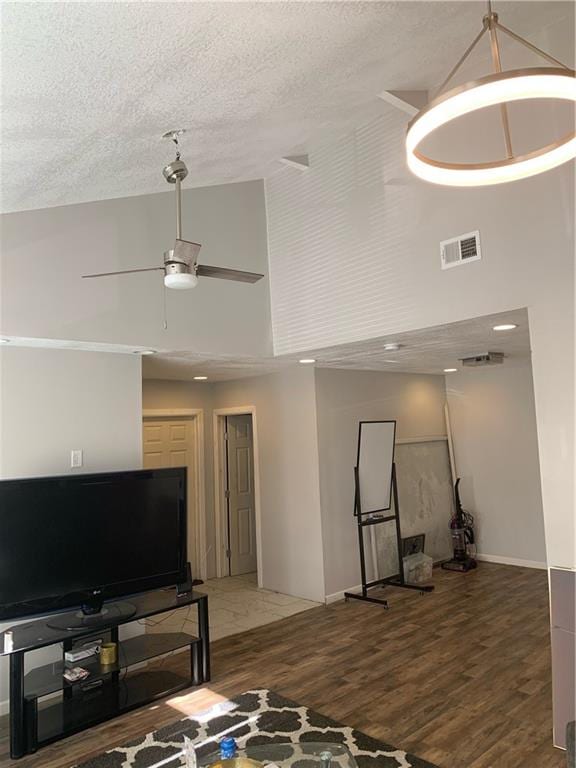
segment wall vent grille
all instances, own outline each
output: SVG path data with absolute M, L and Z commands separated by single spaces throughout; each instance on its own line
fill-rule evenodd
M 479 232 L 476 231 L 440 242 L 441 265 L 442 269 L 446 269 L 461 265 L 473 261 L 480 260 L 481 256 Z

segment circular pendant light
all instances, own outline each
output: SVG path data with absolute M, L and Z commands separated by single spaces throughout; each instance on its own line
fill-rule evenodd
M 479 186 L 497 184 L 526 178 L 554 168 L 576 157 L 576 134 L 572 132 L 558 141 L 526 154 L 514 155 L 506 105 L 510 102 L 533 99 L 555 99 L 576 102 L 576 83 L 575 72 L 503 26 L 499 23 L 497 14 L 492 12 L 489 2 L 489 13 L 484 17 L 482 30 L 450 73 L 440 88 L 440 93 L 416 115 L 409 125 L 406 138 L 407 163 L 413 173 L 424 180 L 437 184 L 453 186 Z M 507 156 L 501 160 L 477 163 L 453 163 L 436 160 L 423 154 L 419 149 L 421 142 L 434 131 L 461 116 L 495 105 L 500 105 L 501 116 Z M 494 73 L 448 91 L 443 90 L 487 31 L 490 33 Z M 502 71 L 497 30 L 502 31 L 556 66 Z

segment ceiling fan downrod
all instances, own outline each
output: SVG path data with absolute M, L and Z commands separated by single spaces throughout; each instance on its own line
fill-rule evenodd
M 174 248 L 164 252 L 165 276 L 164 280 L 166 287 L 185 290 L 194 287 L 197 283 L 196 266 L 195 261 L 200 248 L 194 249 L 192 254 L 188 253 L 192 244 L 183 247 L 182 234 L 182 219 L 181 184 L 188 174 L 187 166 L 181 159 L 178 136 L 184 133 L 184 129 L 167 132 L 163 138 L 168 138 L 176 145 L 176 159 L 164 167 L 163 174 L 167 182 L 175 185 L 176 199 L 176 243 Z
M 182 235 L 181 228 L 181 183 L 189 173 L 186 164 L 181 159 L 178 136 L 184 133 L 184 129 L 180 129 L 164 134 L 164 138 L 170 138 L 176 146 L 176 159 L 171 163 L 164 167 L 163 172 L 164 177 L 168 183 L 175 184 L 176 198 L 176 237 L 180 240 Z

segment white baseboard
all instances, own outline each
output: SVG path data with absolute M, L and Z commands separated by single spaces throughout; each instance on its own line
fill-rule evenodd
M 547 564 L 543 562 L 506 557 L 498 555 L 479 554 L 475 554 L 476 560 L 492 563 L 531 568 L 538 569 L 547 570 Z
M 492 563 L 545 570 L 549 567 L 543 562 L 513 558 L 497 555 L 481 554 L 479 553 L 475 555 L 476 560 Z M 362 585 L 356 585 L 334 593 L 325 596 L 324 604 L 328 605 L 344 599 L 345 592 L 361 592 Z M 439 565 L 443 560 L 434 561 L 435 566 Z
M 349 587 L 344 590 L 325 596 L 325 601 L 324 601 L 326 605 L 343 600 L 346 592 L 360 592 L 362 588 L 362 585 L 358 585 Z

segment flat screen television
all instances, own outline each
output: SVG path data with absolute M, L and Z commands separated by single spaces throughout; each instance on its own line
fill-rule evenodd
M 105 613 L 107 608 L 103 603 L 122 597 L 183 583 L 187 580 L 187 545 L 186 468 L 158 469 L 0 481 L 0 621 L 81 607 L 78 616 Z M 130 610 L 130 604 L 115 603 L 116 614 L 125 616 Z

